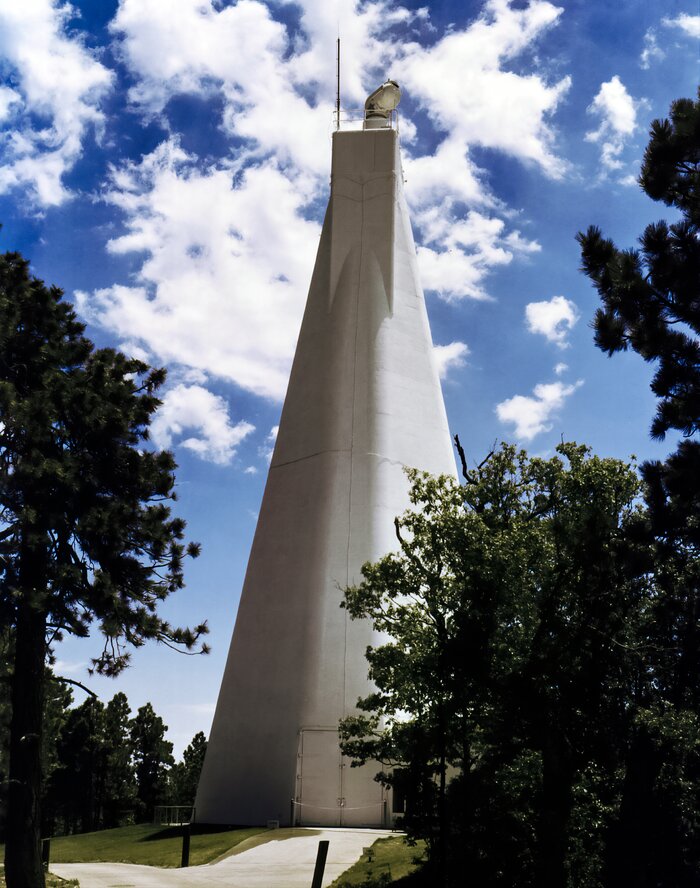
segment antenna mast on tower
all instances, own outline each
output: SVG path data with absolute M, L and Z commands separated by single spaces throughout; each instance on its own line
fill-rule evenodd
M 340 130 L 340 38 L 338 35 L 337 42 L 337 81 L 336 104 L 336 129 Z

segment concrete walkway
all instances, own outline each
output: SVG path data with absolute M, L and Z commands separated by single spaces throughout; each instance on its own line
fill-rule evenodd
M 323 882 L 325 888 L 359 859 L 364 849 L 381 837 L 393 834 L 389 831 L 353 829 L 308 829 L 309 834 L 276 840 L 271 832 L 269 840 L 233 854 L 216 863 L 180 869 L 166 869 L 133 864 L 100 863 L 51 864 L 50 871 L 63 878 L 79 880 L 80 888 L 197 888 L 205 886 L 226 886 L 230 888 L 310 888 L 313 876 L 319 840 L 328 840 L 330 844 Z

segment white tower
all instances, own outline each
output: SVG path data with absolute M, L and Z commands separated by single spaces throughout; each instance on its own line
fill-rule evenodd
M 455 465 L 404 195 L 397 133 L 391 113 L 372 103 L 371 95 L 362 131 L 339 131 L 333 134 L 331 192 L 298 343 L 196 801 L 198 822 L 260 825 L 275 819 L 283 825 L 382 826 L 390 822 L 382 787 L 373 780 L 378 765 L 351 769 L 338 750 L 338 723 L 371 688 L 367 678 L 366 647 L 378 641 L 366 621 L 352 621 L 340 606 L 343 588 L 361 581 L 361 566 L 396 548 L 393 518 L 409 506 L 405 465 L 437 473 L 455 474 Z

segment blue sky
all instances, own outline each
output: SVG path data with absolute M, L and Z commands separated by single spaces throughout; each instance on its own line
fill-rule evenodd
M 37 276 L 65 288 L 98 345 L 112 345 L 169 369 L 169 379 L 152 434 L 157 445 L 174 449 L 178 462 L 179 509 L 204 554 L 187 568 L 187 589 L 169 599 L 163 612 L 176 622 L 210 621 L 211 656 L 186 658 L 153 644 L 134 653 L 132 668 L 116 681 L 85 677 L 87 663 L 99 650 L 99 639 L 67 641 L 56 651 L 63 674 L 86 681 L 105 699 L 124 689 L 135 708 L 150 699 L 168 724 L 178 753 L 196 731 L 209 729 L 328 195 L 337 33 L 343 41 L 342 105 L 354 109 L 388 75 L 401 83 L 400 124 L 406 186 L 450 424 L 474 460 L 481 460 L 496 440 L 516 441 L 533 453 L 549 455 L 562 437 L 590 444 L 600 455 L 661 457 L 673 446 L 647 437 L 655 402 L 648 388 L 650 369 L 634 354 L 608 359 L 593 347 L 590 325 L 597 297 L 580 271 L 575 233 L 596 223 L 621 246 L 633 246 L 646 223 L 669 213 L 643 196 L 635 180 L 652 118 L 665 116 L 672 99 L 695 94 L 700 20 L 693 0 L 603 2 L 599 0 L 407 3 L 316 0 L 285 2 L 190 0 L 0 1 L 0 249 L 23 251 Z

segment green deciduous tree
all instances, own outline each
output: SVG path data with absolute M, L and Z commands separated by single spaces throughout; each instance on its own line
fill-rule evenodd
M 353 617 L 367 617 L 392 640 L 368 653 L 370 676 L 378 689 L 358 704 L 362 714 L 341 723 L 342 747 L 357 763 L 373 759 L 407 772 L 414 798 L 405 823 L 412 835 L 429 839 L 438 884 L 462 884 L 462 871 L 470 872 L 474 884 L 545 888 L 596 885 L 602 866 L 600 846 L 619 784 L 617 777 L 629 719 L 626 709 L 633 667 L 630 657 L 640 603 L 648 594 L 646 548 L 628 539 L 627 528 L 639 519 L 634 503 L 639 485 L 635 472 L 625 463 L 593 457 L 582 447 L 567 443 L 551 460 L 531 459 L 505 444 L 474 472 L 465 469 L 466 483 L 410 472 L 412 509 L 396 521 L 399 551 L 363 568 L 363 584 L 347 590 L 345 604 Z
M 45 688 L 44 668 L 50 644 L 64 632 L 85 635 L 94 621 L 105 638 L 105 648 L 93 663 L 96 670 L 114 675 L 128 664 L 128 647 L 153 638 L 192 649 L 205 626 L 193 630 L 174 628 L 157 615 L 158 603 L 183 584 L 184 522 L 171 516 L 168 501 L 173 499 L 175 463 L 170 453 L 154 451 L 147 446 L 149 421 L 158 406 L 157 391 L 165 375 L 110 349 L 95 350 L 70 306 L 62 301 L 61 291 L 31 277 L 26 260 L 12 252 L 0 257 L 0 621 L 13 629 L 14 641 L 6 874 L 9 888 L 35 888 L 44 884 L 39 851 L 42 718 Z

